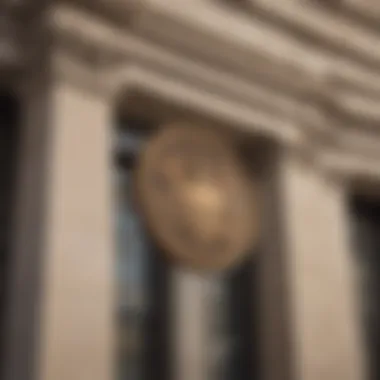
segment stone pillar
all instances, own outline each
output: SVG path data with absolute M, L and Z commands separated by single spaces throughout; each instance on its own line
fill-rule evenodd
M 365 380 L 362 358 L 363 353 L 353 283 L 353 263 L 348 242 L 345 191 L 343 183 L 330 179 L 310 164 L 303 162 L 301 158 L 286 151 L 279 161 L 283 208 L 283 221 L 285 228 L 285 247 L 287 276 L 290 284 L 291 330 L 295 364 L 296 380 Z
M 184 271 L 176 268 L 171 275 L 171 281 L 173 296 L 173 328 L 174 332 L 173 353 L 173 371 L 175 380 L 206 380 L 208 376 L 207 369 L 207 345 L 208 341 L 207 328 L 208 326 L 207 321 L 208 311 L 206 303 L 206 294 L 209 283 L 206 279 L 196 274 Z
M 105 103 L 103 95 L 94 93 L 73 84 L 58 80 L 52 84 L 51 116 L 52 140 L 50 163 L 50 185 L 48 195 L 48 217 L 46 233 L 46 254 L 42 318 L 41 363 L 39 380 L 106 380 L 113 379 L 112 331 L 114 327 L 113 320 L 114 307 L 113 302 L 113 259 L 111 214 L 112 210 L 111 197 L 111 120 L 109 112 L 109 105 Z

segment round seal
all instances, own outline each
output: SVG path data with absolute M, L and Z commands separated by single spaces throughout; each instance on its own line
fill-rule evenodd
M 162 128 L 148 141 L 139 158 L 136 175 L 136 181 L 138 202 L 149 231 L 169 257 L 184 265 L 197 269 L 210 270 L 220 270 L 230 267 L 239 261 L 252 246 L 257 236 L 257 211 L 252 183 L 228 138 L 219 131 L 192 125 L 171 125 Z

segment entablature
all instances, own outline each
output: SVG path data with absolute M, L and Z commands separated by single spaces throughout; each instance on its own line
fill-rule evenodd
M 51 12 L 51 27 L 55 36 L 55 63 L 57 72 L 82 80 L 101 91 L 113 101 L 122 92 L 138 93 L 162 99 L 177 106 L 210 116 L 217 121 L 249 132 L 255 135 L 265 136 L 291 148 L 312 151 L 315 156 L 324 156 L 326 151 L 332 151 L 336 155 L 358 157 L 362 155 L 372 160 L 377 160 L 380 143 L 380 116 L 377 105 L 380 100 L 380 74 L 368 72 L 364 66 L 339 58 L 344 63 L 338 71 L 337 60 L 334 67 L 330 56 L 315 55 L 317 63 L 312 63 L 312 49 L 306 50 L 297 41 L 278 38 L 276 33 L 268 34 L 268 26 L 260 26 L 260 35 L 261 43 L 251 44 L 249 37 L 239 41 L 239 35 L 253 30 L 248 24 L 243 27 L 247 30 L 236 30 L 235 41 L 227 40 L 221 28 L 213 30 L 205 28 L 206 20 L 197 26 L 195 19 L 196 11 L 191 22 L 186 22 L 186 12 L 179 18 L 170 1 L 163 1 L 174 15 L 169 17 L 165 12 L 138 8 L 136 0 L 129 10 L 135 12 L 136 19 L 122 27 L 107 16 L 71 5 L 59 5 Z M 272 54 L 264 39 L 269 36 L 274 44 L 284 43 L 281 53 Z M 167 28 L 167 37 L 157 36 L 160 25 Z M 288 58 L 288 64 L 283 64 L 281 60 L 282 55 Z M 178 45 L 172 43 L 173 37 L 178 38 Z M 168 27 L 172 21 L 175 28 Z M 243 65 L 247 70 L 239 70 Z

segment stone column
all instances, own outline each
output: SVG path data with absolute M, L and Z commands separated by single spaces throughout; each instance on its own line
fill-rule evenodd
M 208 326 L 207 321 L 208 311 L 206 303 L 206 295 L 207 289 L 210 285 L 208 280 L 196 274 L 178 269 L 174 269 L 171 276 L 173 307 L 171 311 L 173 314 L 174 343 L 173 341 L 173 371 L 175 380 L 206 380 L 208 376 L 207 369 L 207 345 L 208 341 L 207 328 Z
M 285 247 L 287 276 L 290 284 L 291 330 L 295 364 L 296 380 L 358 380 L 365 379 L 362 359 L 363 355 L 353 281 L 353 260 L 348 242 L 345 194 L 344 184 L 331 179 L 293 153 L 285 152 L 279 161 L 283 216 L 285 231 Z
M 56 79 L 51 88 L 51 115 L 52 141 L 50 163 L 50 185 L 48 195 L 48 219 L 46 233 L 46 254 L 42 321 L 41 363 L 39 380 L 106 380 L 113 379 L 112 331 L 114 327 L 113 320 L 113 252 L 112 245 L 113 235 L 111 221 L 111 172 L 110 168 L 111 148 L 110 140 L 112 128 L 109 107 L 102 95 L 89 91 L 78 85 Z

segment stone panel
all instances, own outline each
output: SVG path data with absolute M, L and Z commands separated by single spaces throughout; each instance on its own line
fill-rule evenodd
M 111 220 L 110 165 L 110 125 L 108 107 L 100 96 L 66 83 L 55 82 L 52 89 L 52 121 L 51 125 L 53 137 L 51 152 L 49 202 L 49 216 L 47 232 L 43 314 L 42 327 L 41 380 L 104 380 L 113 378 L 112 373 L 113 286 L 112 265 L 113 258 Z
M 353 271 L 347 236 L 345 195 L 343 184 L 329 180 L 322 173 L 292 154 L 286 153 L 281 161 L 281 177 L 283 189 L 283 223 L 285 224 L 288 277 L 290 282 L 291 324 L 297 370 L 297 378 L 301 380 L 357 380 L 365 378 L 362 362 L 362 344 L 359 334 L 359 323 L 356 310 L 352 275 Z

